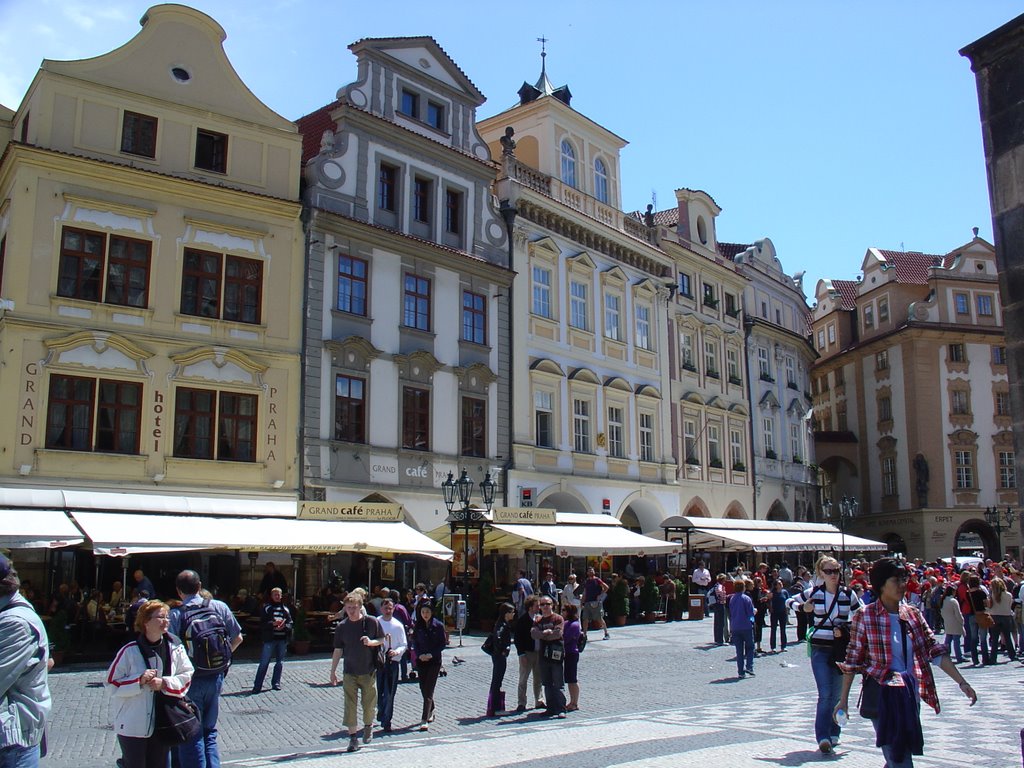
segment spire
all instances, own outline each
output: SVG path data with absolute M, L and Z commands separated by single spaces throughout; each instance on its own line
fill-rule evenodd
M 542 60 L 542 67 L 541 74 L 534 87 L 544 95 L 549 95 L 553 94 L 555 90 L 547 76 L 546 71 L 546 43 L 548 40 L 546 37 L 542 36 L 536 39 L 542 44 L 541 58 Z
M 518 93 L 521 104 L 529 103 L 543 96 L 552 96 L 569 106 L 571 94 L 567 86 L 554 87 L 548 77 L 546 71 L 546 44 L 550 39 L 542 36 L 535 39 L 542 44 L 541 56 L 542 64 L 540 76 L 534 85 L 524 82 Z

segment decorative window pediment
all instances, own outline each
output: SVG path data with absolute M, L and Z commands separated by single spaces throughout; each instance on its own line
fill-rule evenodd
M 587 383 L 596 385 L 600 385 L 601 381 L 594 372 L 586 368 L 577 368 L 568 376 L 569 380 L 576 382 Z
M 759 402 L 759 407 L 766 410 L 768 409 L 775 410 L 780 408 L 781 406 L 778 400 L 775 396 L 773 392 L 769 391 L 763 396 Z
M 528 244 L 531 257 L 542 257 L 551 260 L 557 259 L 561 256 L 561 251 L 556 242 L 551 237 L 543 237 Z
M 714 396 L 707 402 L 707 407 L 724 411 L 727 410 L 727 406 L 724 400 L 718 396 Z
M 633 289 L 635 296 L 653 301 L 657 300 L 658 294 L 658 286 L 652 279 L 646 278 L 634 285 Z
M 802 416 L 805 411 L 804 407 L 798 399 L 794 397 L 787 409 L 787 413 L 797 416 Z
M 565 377 L 563 369 L 555 362 L 546 358 L 535 360 L 530 366 L 530 370 L 548 374 L 556 376 Z
M 570 270 L 577 271 L 591 271 L 596 270 L 597 265 L 585 250 L 576 255 L 566 259 L 567 266 Z
M 365 371 L 369 369 L 370 362 L 380 356 L 382 352 L 376 348 L 366 338 L 359 336 L 350 336 L 341 341 L 330 340 L 324 342 L 325 347 L 331 351 L 334 365 L 351 370 Z
M 262 374 L 269 368 L 258 363 L 245 354 L 237 350 L 220 347 L 204 347 L 169 357 L 174 365 L 170 378 L 202 380 L 219 384 L 226 383 L 239 384 L 262 388 Z
M 895 453 L 898 441 L 893 436 L 885 436 L 877 441 L 877 446 L 882 453 Z
M 609 377 L 604 384 L 604 388 L 628 393 L 632 393 L 632 386 L 621 377 Z
M 748 410 L 744 404 L 740 403 L 733 403 L 727 409 L 732 413 L 739 414 L 745 416 L 749 415 Z
M 628 283 L 628 278 L 624 270 L 617 266 L 614 266 L 602 273 L 602 281 L 606 284 L 611 285 L 624 286 Z
M 636 389 L 636 395 L 639 397 L 646 397 L 660 400 L 662 397 L 660 392 L 655 386 L 643 384 L 645 385 L 639 385 Z
M 46 365 L 51 366 L 55 365 L 99 370 L 126 371 L 143 375 L 150 375 L 144 361 L 154 355 L 150 352 L 119 335 L 96 331 L 83 331 L 58 339 L 52 339 L 44 342 L 48 350 Z
M 698 405 L 704 406 L 706 401 L 700 394 L 694 391 L 691 391 L 684 394 L 681 399 L 681 402 L 686 402 Z
M 185 221 L 187 226 L 181 242 L 187 247 L 245 255 L 269 261 L 270 257 L 265 248 L 265 240 L 267 232 L 253 229 L 186 217 Z
M 950 433 L 949 438 L 950 445 L 974 447 L 977 443 L 977 433 L 966 429 L 960 429 Z
M 995 445 L 1011 449 L 1013 448 L 1013 432 L 1006 429 L 995 434 L 992 439 Z
M 481 363 L 475 363 L 467 367 L 456 367 L 454 371 L 459 381 L 460 390 L 485 393 L 489 386 L 497 380 L 496 374 L 487 366 Z
M 424 350 L 419 350 L 407 355 L 395 355 L 393 359 L 399 370 L 399 378 L 405 381 L 428 383 L 432 380 L 433 373 L 440 369 L 442 365 L 432 353 Z

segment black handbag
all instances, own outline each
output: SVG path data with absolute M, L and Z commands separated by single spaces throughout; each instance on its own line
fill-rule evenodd
M 383 643 L 373 648 L 373 663 L 375 671 L 379 671 L 385 668 L 387 661 L 387 657 Z M 368 633 L 365 628 L 367 620 L 376 624 L 376 620 L 364 618 L 363 623 L 364 632 Z M 378 624 L 378 632 L 381 631 Z M 389 640 L 389 636 L 384 636 Z M 383 639 L 378 637 L 377 639 Z
M 161 743 L 167 745 L 176 745 L 190 742 L 198 738 L 201 732 L 198 707 L 187 697 L 174 697 L 156 691 L 154 695 L 155 715 L 155 726 L 153 736 Z
M 481 647 L 481 650 L 488 655 L 492 655 L 494 651 L 495 645 L 495 638 L 493 633 L 488 635 Z
M 878 681 L 870 675 L 864 674 L 859 704 L 859 713 L 862 718 L 867 719 L 874 719 L 878 717 L 879 702 L 881 687 Z

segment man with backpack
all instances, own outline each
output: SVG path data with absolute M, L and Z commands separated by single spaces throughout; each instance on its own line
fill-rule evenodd
M 200 596 L 202 585 L 198 574 L 191 570 L 184 570 L 176 577 L 176 589 L 183 604 L 170 612 L 170 632 L 182 640 L 195 669 L 188 695 L 198 708 L 202 727 L 200 735 L 196 740 L 180 745 L 178 753 L 182 768 L 220 768 L 220 758 L 217 740 L 217 722 L 219 711 L 219 700 L 224 678 L 230 663 L 232 654 L 242 642 L 241 628 L 228 606 L 221 601 Z

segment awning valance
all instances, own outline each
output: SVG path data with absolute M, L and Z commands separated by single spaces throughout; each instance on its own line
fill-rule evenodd
M 785 521 L 753 520 L 677 516 L 666 519 L 660 526 L 670 532 L 678 531 L 685 542 L 688 536 L 689 548 L 713 551 L 747 551 L 752 550 L 768 552 L 827 550 L 872 551 L 885 551 L 889 547 L 884 543 L 844 533 L 834 526 L 826 523 L 804 523 Z
M 23 487 L 0 487 L 0 508 L 43 509 L 125 512 L 148 512 L 183 515 L 227 515 L 296 518 L 297 500 L 293 498 L 262 498 L 189 496 L 176 494 L 62 490 L 58 489 Z
M 323 521 L 274 518 L 190 516 L 89 512 L 73 510 L 71 514 L 87 535 L 96 553 L 120 556 L 137 553 L 213 549 L 292 552 L 328 552 L 351 551 L 379 555 L 394 553 L 419 554 L 443 560 L 452 559 L 452 551 L 402 522 Z
M 82 534 L 62 510 L 44 509 L 0 509 L 0 548 L 13 549 L 38 548 L 57 548 L 80 544 L 84 540 Z

